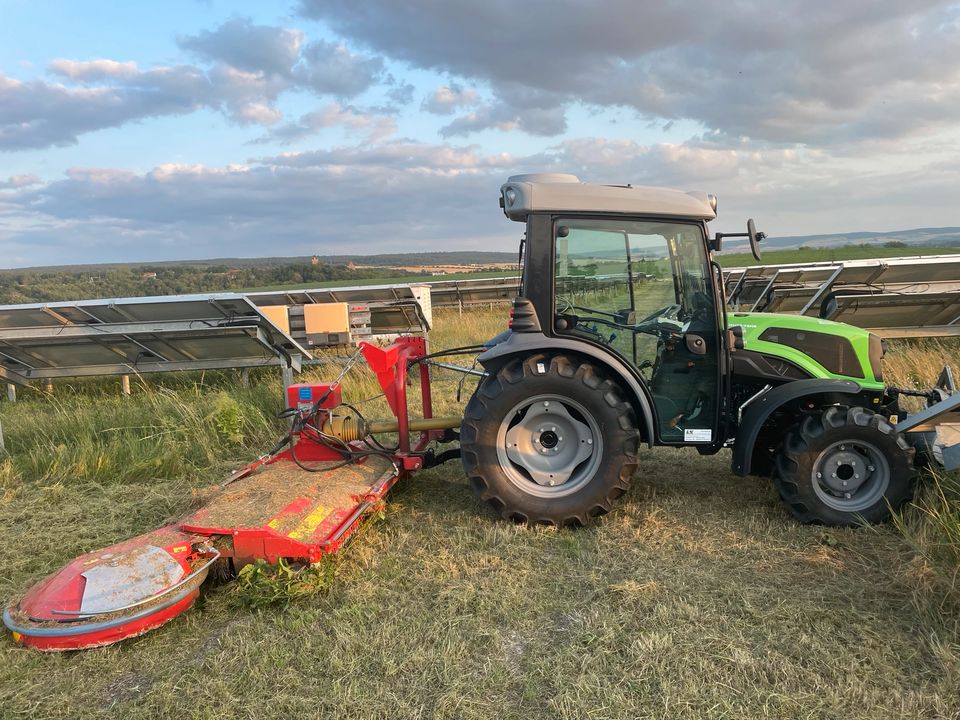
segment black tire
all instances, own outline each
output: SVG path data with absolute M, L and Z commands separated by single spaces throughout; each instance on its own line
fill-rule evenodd
M 897 510 L 912 497 L 916 473 L 913 461 L 914 451 L 886 419 L 865 408 L 836 406 L 826 409 L 820 416 L 808 416 L 788 434 L 783 446 L 775 459 L 774 482 L 788 510 L 801 522 L 838 526 L 852 526 L 889 520 L 891 508 Z
M 610 510 L 614 501 L 625 492 L 637 465 L 639 434 L 632 406 L 624 400 L 618 386 L 590 364 L 568 356 L 539 354 L 509 362 L 495 374 L 483 380 L 467 405 L 461 431 L 462 463 L 473 492 L 504 518 L 523 523 L 563 526 L 584 525 Z M 554 482 L 548 457 L 552 451 L 568 476 Z M 510 439 L 521 438 L 529 451 L 516 461 L 519 446 Z M 568 462 L 563 459 L 575 452 Z

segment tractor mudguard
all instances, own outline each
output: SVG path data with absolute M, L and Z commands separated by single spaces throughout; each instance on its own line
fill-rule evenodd
M 743 476 L 750 474 L 754 447 L 761 428 L 772 413 L 785 404 L 806 396 L 836 393 L 854 395 L 861 393 L 861 385 L 850 380 L 811 378 L 793 381 L 772 389 L 751 403 L 744 412 L 738 430 L 732 454 L 732 473 Z
M 646 439 L 649 447 L 653 447 L 655 439 L 652 407 L 646 387 L 634 377 L 627 366 L 612 354 L 588 344 L 573 339 L 559 338 L 549 338 L 540 332 L 513 332 L 503 341 L 498 343 L 480 355 L 477 360 L 489 371 L 498 368 L 511 357 L 521 355 L 526 356 L 536 352 L 572 351 L 598 361 L 598 364 L 612 372 L 626 390 L 629 390 L 646 432 Z

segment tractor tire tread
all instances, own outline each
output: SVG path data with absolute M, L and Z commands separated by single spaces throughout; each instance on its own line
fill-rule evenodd
M 639 433 L 632 406 L 624 400 L 619 386 L 596 369 L 593 365 L 574 356 L 559 354 L 538 353 L 505 364 L 492 376 L 485 379 L 467 404 L 461 431 L 462 462 L 472 492 L 502 518 L 531 525 L 583 526 L 611 510 L 613 503 L 627 491 L 632 477 L 638 466 Z M 491 419 L 491 407 L 507 389 L 533 377 L 543 377 L 544 373 L 538 372 L 538 363 L 548 367 L 546 374 L 570 382 L 579 382 L 592 393 L 600 397 L 607 406 L 615 411 L 617 428 L 621 437 L 618 443 L 610 443 L 611 457 L 607 462 L 619 464 L 619 472 L 600 497 L 576 512 L 556 512 L 545 509 L 534 511 L 512 506 L 498 489 L 498 483 L 491 473 L 498 472 L 481 458 L 476 445 L 483 424 Z
M 788 511 L 801 523 L 840 526 L 858 526 L 864 522 L 875 523 L 890 519 L 890 509 L 897 510 L 913 496 L 915 473 L 913 460 L 914 450 L 885 418 L 866 408 L 856 407 L 832 406 L 818 416 L 808 415 L 789 432 L 780 451 L 775 458 L 773 479 L 777 490 Z M 881 502 L 855 514 L 838 511 L 823 504 L 811 489 L 813 461 L 822 449 L 821 445 L 829 445 L 831 434 L 839 437 L 850 428 L 860 431 L 866 430 L 876 433 L 876 441 L 887 455 L 891 473 L 890 484 Z

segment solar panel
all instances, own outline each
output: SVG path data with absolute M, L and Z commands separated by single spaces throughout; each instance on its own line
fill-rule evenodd
M 882 294 L 837 296 L 827 305 L 825 318 L 870 329 L 878 334 L 892 337 L 960 336 L 960 291 L 946 293 Z
M 311 356 L 298 342 L 271 323 L 243 294 L 223 294 L 110 299 L 0 306 L 0 374 L 9 381 L 26 382 L 33 379 L 188 370 L 285 365 L 299 371 L 301 360 Z
M 728 303 L 735 309 L 772 312 L 793 312 L 817 316 L 835 296 L 890 296 L 884 307 L 910 306 L 909 296 L 929 294 L 934 295 L 960 291 L 960 255 L 929 256 L 761 266 L 729 269 L 725 274 Z M 900 314 L 890 323 L 901 322 L 904 315 Z M 910 325 L 920 327 L 919 322 Z
M 510 301 L 517 295 L 519 277 L 493 278 L 429 282 L 432 302 L 434 306 L 460 306 L 486 303 Z

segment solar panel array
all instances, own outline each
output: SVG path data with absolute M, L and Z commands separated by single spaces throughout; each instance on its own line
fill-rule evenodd
M 728 304 L 735 309 L 759 312 L 780 312 L 810 315 L 867 328 L 882 336 L 897 337 L 960 336 L 960 255 L 939 255 L 934 256 L 759 266 L 726 270 L 724 276 Z
M 17 384 L 53 378 L 207 369 L 283 366 L 299 371 L 302 362 L 311 357 L 307 350 L 272 323 L 243 294 L 226 294 L 111 299 L 0 306 L 0 379 Z

